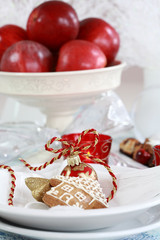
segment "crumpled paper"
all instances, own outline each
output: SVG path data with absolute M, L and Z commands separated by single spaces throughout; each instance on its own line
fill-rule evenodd
M 160 199 L 160 166 L 152 168 L 143 169 L 136 169 L 127 167 L 111 166 L 112 169 L 117 178 L 118 190 L 114 198 L 109 203 L 109 208 L 113 207 L 130 205 L 142 203 L 148 201 L 153 201 L 159 197 Z M 16 180 L 16 186 L 14 200 L 14 206 L 21 207 L 29 207 L 31 202 L 36 204 L 32 204 L 31 208 L 37 208 L 44 209 L 41 204 L 37 207 L 36 205 L 37 201 L 33 198 L 30 191 L 25 184 L 25 178 L 30 177 L 35 177 L 50 178 L 54 176 L 59 175 L 63 169 L 67 164 L 66 159 L 65 161 L 59 160 L 54 163 L 41 171 L 34 172 L 29 170 L 24 166 L 16 166 L 12 168 L 15 170 Z M 98 177 L 99 182 L 107 198 L 112 190 L 112 179 L 108 172 L 102 165 L 96 164 L 92 164 L 92 167 L 96 170 Z M 8 205 L 8 197 L 10 190 L 10 184 L 11 180 L 10 175 L 6 170 L 0 168 L 0 204 Z

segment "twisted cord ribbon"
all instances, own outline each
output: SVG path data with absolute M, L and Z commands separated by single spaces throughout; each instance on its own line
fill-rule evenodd
M 99 158 L 95 158 L 91 155 L 88 155 L 89 158 L 93 160 L 93 161 L 98 163 L 104 166 L 107 170 L 112 178 L 113 189 L 112 190 L 110 195 L 108 195 L 110 196 L 106 198 L 108 203 L 111 199 L 113 199 L 114 196 L 117 190 L 117 179 L 110 167 L 110 166 L 100 159 Z
M 107 203 L 108 202 L 113 198 L 115 193 L 117 190 L 117 181 L 116 177 L 112 171 L 109 165 L 105 163 L 105 162 L 98 158 L 95 158 L 94 156 L 87 153 L 84 153 L 84 151 L 89 150 L 89 149 L 97 144 L 99 140 L 99 136 L 98 132 L 94 129 L 91 129 L 83 131 L 76 141 L 73 143 L 72 144 L 61 138 L 55 137 L 54 137 L 48 141 L 45 145 L 45 149 L 53 153 L 58 154 L 58 155 L 54 157 L 49 161 L 45 163 L 38 167 L 33 167 L 29 164 L 23 159 L 21 157 L 20 161 L 24 163 L 25 166 L 31 170 L 35 171 L 45 169 L 46 167 L 62 157 L 63 156 L 70 156 L 70 157 L 79 155 L 80 156 L 86 156 L 96 162 L 102 165 L 107 169 L 109 173 L 112 178 L 113 189 L 112 189 L 111 193 L 107 199 Z M 82 141 L 84 136 L 89 133 L 95 134 L 94 135 L 94 143 L 84 146 L 80 146 L 81 142 Z M 57 149 L 50 148 L 50 145 L 56 141 L 61 142 L 64 146 L 63 148 Z
M 16 179 L 14 171 L 12 168 L 6 165 L 0 165 L 0 168 L 5 169 L 7 169 L 11 176 L 11 191 L 9 195 L 8 201 L 8 205 L 14 206 L 13 205 L 13 200 L 15 188 L 16 185 L 15 184 Z
M 53 164 L 53 162 L 59 159 L 63 156 L 70 156 L 83 155 L 87 156 L 89 155 L 85 153 L 82 151 L 90 149 L 93 145 L 94 144 L 92 144 L 85 146 L 80 146 L 80 144 L 85 134 L 86 135 L 88 133 L 92 133 L 95 135 L 95 139 L 94 146 L 98 143 L 99 137 L 98 133 L 97 131 L 93 129 L 89 129 L 82 132 L 78 139 L 72 144 L 61 138 L 55 137 L 54 137 L 48 141 L 45 145 L 45 150 L 58 154 L 58 155 L 54 157 L 49 161 L 45 163 L 38 167 L 33 167 L 24 160 L 25 159 L 20 158 L 20 161 L 24 163 L 27 168 L 34 171 L 41 170 L 47 167 L 48 165 Z M 57 149 L 50 148 L 50 146 L 54 141 L 58 141 L 61 142 L 64 146 L 63 148 Z

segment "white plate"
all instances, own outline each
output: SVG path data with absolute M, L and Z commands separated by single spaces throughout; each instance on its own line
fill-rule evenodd
M 28 175 L 28 171 L 25 172 L 23 167 L 15 167 L 14 170 L 16 171 L 17 183 L 15 194 L 14 203 L 18 205 L 10 206 L 7 205 L 7 199 L 2 201 L 5 194 L 7 198 L 8 196 L 7 188 L 4 189 L 4 185 L 8 180 L 5 176 L 6 173 L 1 175 L 1 187 L 0 216 L 6 220 L 28 227 L 32 227 L 40 229 L 59 231 L 78 231 L 93 230 L 113 226 L 124 221 L 126 222 L 137 217 L 148 209 L 155 206 L 160 206 L 159 182 L 158 178 L 159 174 L 159 167 L 151 169 L 148 169 L 142 172 L 144 170 L 134 170 L 134 174 L 132 174 L 133 168 L 130 173 L 128 168 L 127 174 L 132 176 L 130 179 L 136 181 L 137 178 L 139 182 L 143 175 L 143 181 L 140 183 L 144 183 L 149 180 L 148 175 L 152 176 L 152 180 L 154 183 L 154 175 L 158 185 L 155 184 L 155 191 L 151 191 L 153 187 L 153 183 L 149 186 L 147 183 L 147 188 L 144 195 L 145 197 L 141 196 L 140 192 L 143 187 L 138 190 L 138 196 L 135 201 L 134 193 L 135 195 L 137 194 L 133 190 L 129 191 L 130 197 L 128 201 L 123 200 L 120 207 L 119 202 L 121 198 L 115 198 L 110 203 L 110 207 L 105 209 L 82 210 L 78 209 L 73 211 L 68 207 L 56 208 L 42 209 L 41 205 L 36 207 L 29 208 L 25 205 L 34 201 L 29 189 L 26 188 L 24 180 Z M 66 164 L 64 160 L 63 164 L 60 162 L 55 163 L 54 170 L 52 166 L 48 166 L 48 170 L 41 173 L 43 177 L 49 178 L 57 173 L 58 170 L 60 173 Z M 109 187 L 109 182 L 107 179 L 106 170 L 101 166 L 97 164 L 94 167 L 98 175 L 99 180 L 106 195 L 104 184 L 108 181 L 107 190 Z M 123 179 L 121 185 L 119 185 L 119 190 L 123 193 L 121 197 L 126 199 L 125 191 L 123 191 Z M 133 181 L 129 184 L 130 181 L 126 174 L 129 190 L 133 185 Z M 121 177 L 120 170 L 121 169 L 124 176 L 124 169 L 118 168 L 117 170 Z M 35 199 L 35 204 L 39 204 L 38 203 Z M 116 166 L 113 170 L 116 171 Z M 148 189 L 150 190 L 148 195 Z M 136 183 L 134 186 L 136 188 Z
M 33 227 L 39 229 L 51 230 L 58 231 L 78 231 L 93 230 L 113 226 L 122 222 L 126 222 L 130 220 L 134 219 L 138 217 L 149 209 L 155 206 L 160 207 L 160 196 L 147 202 L 135 205 L 130 205 L 118 207 L 114 207 L 106 209 L 98 209 L 90 210 L 72 211 L 68 210 L 64 206 L 64 211 L 58 209 L 53 211 L 52 209 L 48 210 L 44 209 L 30 209 L 10 206 L 0 205 L 0 216 L 5 219 L 18 224 L 28 227 Z
M 9 222 L 2 220 L 0 220 L 0 230 L 2 230 L 10 233 L 14 233 L 26 236 L 28 237 L 49 240 L 53 240 L 51 239 L 58 240 L 82 240 L 80 239 L 87 240 L 91 239 L 106 240 L 110 240 L 117 239 L 131 235 L 149 231 L 160 227 L 160 206 L 157 206 L 152 208 L 147 211 L 145 211 L 136 219 L 129 221 L 124 221 L 123 223 L 119 224 L 115 224 L 114 226 L 95 231 L 77 232 L 56 232 L 39 230 L 20 227 L 21 226 L 10 224 Z

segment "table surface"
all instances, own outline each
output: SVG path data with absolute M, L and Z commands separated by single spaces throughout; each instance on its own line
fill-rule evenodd
M 137 235 L 133 235 L 128 237 L 122 238 L 119 240 L 159 240 L 160 238 L 160 229 L 158 229 L 153 231 L 142 233 Z M 33 239 L 22 236 L 17 235 L 3 232 L 0 232 L 0 240 L 31 240 Z

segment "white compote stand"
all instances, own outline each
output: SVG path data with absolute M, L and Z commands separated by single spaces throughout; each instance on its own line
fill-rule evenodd
M 56 128 L 62 132 L 72 120 L 74 115 L 82 105 L 90 104 L 99 94 L 107 90 L 113 89 L 119 86 L 121 82 L 121 74 L 126 64 L 120 62 L 113 66 L 100 69 L 88 70 L 64 72 L 32 73 L 22 73 L 4 72 L 0 72 L 0 93 L 12 97 L 17 100 L 21 103 L 30 106 L 37 107 L 40 111 L 46 115 L 47 119 L 46 125 L 52 128 Z

